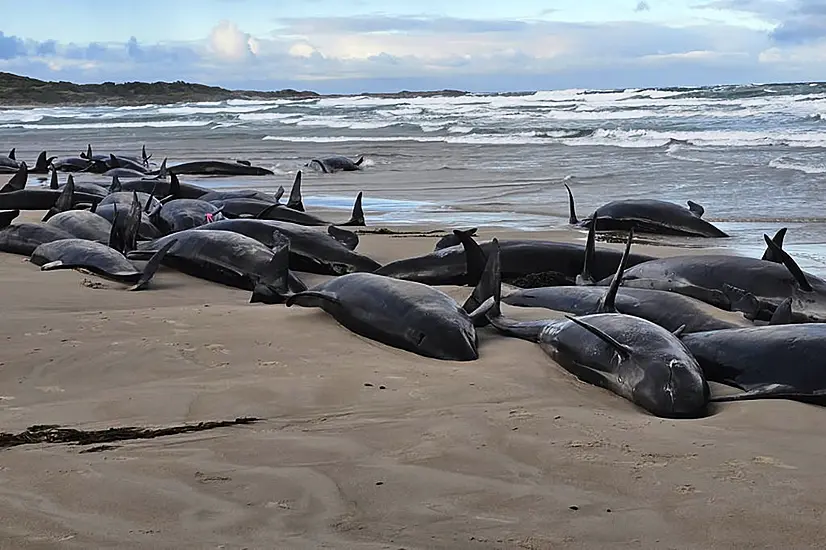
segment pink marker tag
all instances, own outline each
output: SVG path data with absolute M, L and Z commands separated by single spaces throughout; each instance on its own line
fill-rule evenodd
M 207 224 L 213 222 L 213 214 L 211 213 L 207 213 L 205 217 L 206 217 Z

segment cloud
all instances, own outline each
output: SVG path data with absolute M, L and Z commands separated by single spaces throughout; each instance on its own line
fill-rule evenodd
M 730 24 L 710 22 L 675 26 L 639 21 L 586 24 L 544 20 L 484 20 L 444 17 L 350 16 L 282 19 L 271 33 L 253 36 L 232 20 L 219 21 L 203 39 L 189 42 L 144 43 L 135 35 L 114 43 L 77 43 L 39 42 L 0 33 L 0 69 L 43 78 L 91 82 L 107 80 L 186 80 L 238 88 L 274 89 L 282 86 L 327 92 L 392 91 L 401 88 L 463 88 L 481 91 L 571 87 L 611 88 L 708 84 L 736 81 L 807 80 L 820 73 L 826 50 L 816 38 L 820 28 L 792 28 L 797 12 L 817 15 L 814 3 L 795 0 L 795 13 L 772 11 L 778 3 L 767 0 L 717 0 L 703 4 L 702 9 L 737 11 L 767 21 L 777 16 L 774 32 Z M 647 11 L 647 2 L 639 2 L 635 11 Z M 791 31 L 795 39 L 783 35 Z
M 826 36 L 826 3 L 822 0 L 715 0 L 699 6 L 706 9 L 726 10 L 732 12 L 747 14 L 767 23 L 773 26 L 770 36 L 775 42 L 789 44 L 803 44 L 823 40 Z
M 642 0 L 637 3 L 637 4 L 634 10 L 636 12 L 641 12 L 650 11 L 650 6 L 647 1 L 643 0 Z
M 7 36 L 0 30 L 0 59 L 11 59 L 16 57 L 25 53 L 25 46 L 23 41 L 17 37 L 13 36 Z
M 232 61 L 237 61 L 256 55 L 258 48 L 258 42 L 248 34 L 241 31 L 235 23 L 224 20 L 212 29 L 208 39 L 210 48 L 218 57 Z

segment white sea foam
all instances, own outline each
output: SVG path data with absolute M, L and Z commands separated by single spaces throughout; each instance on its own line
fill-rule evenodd
M 185 127 L 202 127 L 211 124 L 209 121 L 185 121 L 178 120 L 174 121 L 155 121 L 133 122 L 91 123 L 44 124 L 0 124 L 0 128 L 16 128 L 34 130 L 76 130 L 99 129 L 122 128 L 140 128 L 145 127 L 162 128 Z
M 817 174 L 826 173 L 826 162 L 809 162 L 802 160 L 786 157 L 779 157 L 768 162 L 769 167 L 780 169 L 791 170 L 801 172 L 808 174 Z
M 401 141 L 424 142 L 438 142 L 458 144 L 519 145 L 559 143 L 571 146 L 589 145 L 594 146 L 612 146 L 630 148 L 649 148 L 665 146 L 675 140 L 685 141 L 696 146 L 741 147 L 746 146 L 788 145 L 800 147 L 826 147 L 826 135 L 818 133 L 784 133 L 780 132 L 769 135 L 760 132 L 740 131 L 706 131 L 664 132 L 641 129 L 598 129 L 589 134 L 577 136 L 571 134 L 575 131 L 525 132 L 510 134 L 473 134 L 438 136 L 289 136 L 271 135 L 263 136 L 263 140 L 294 142 L 326 143 L 345 142 L 397 142 Z

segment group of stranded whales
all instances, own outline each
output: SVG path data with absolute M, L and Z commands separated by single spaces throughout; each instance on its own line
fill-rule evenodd
M 711 402 L 779 398 L 826 405 L 826 281 L 802 270 L 783 248 L 785 229 L 765 239 L 766 249 L 761 259 L 725 254 L 658 257 L 631 252 L 635 233 L 711 237 L 726 235 L 701 219 L 704 208 L 690 201 L 688 209 L 663 201 L 612 201 L 581 222 L 577 221 L 570 189 L 571 222 L 589 230 L 585 245 L 538 240 L 477 240 L 476 229 L 456 230 L 436 242 L 432 253 L 383 264 L 357 251 L 359 236 L 351 228 L 366 225 L 359 192 L 349 219 L 336 222 L 305 211 L 299 170 L 285 204 L 283 186 L 274 195 L 256 189 L 214 190 L 178 180 L 183 173 L 220 174 L 234 163 L 187 163 L 182 172 L 164 162 L 155 170 L 144 148 L 139 158 L 116 154 L 94 155 L 90 146 L 83 154 L 53 166 L 48 187 L 28 187 L 28 169 L 23 161 L 0 191 L 0 251 L 28 256 L 42 270 L 81 269 L 137 290 L 147 289 L 160 266 L 250 292 L 250 302 L 322 309 L 348 330 L 389 346 L 438 360 L 469 361 L 479 359 L 490 340 L 480 346 L 479 331 L 536 342 L 558 365 L 584 382 L 609 390 L 658 417 L 695 418 L 708 414 Z M 603 231 L 625 232 L 627 242 L 623 251 L 596 245 L 596 233 Z M 326 173 L 358 169 L 362 161 L 312 159 Z M 519 321 L 511 315 L 522 307 L 549 311 L 548 320 Z M 439 287 L 454 285 L 473 288 L 462 304 Z M 712 397 L 709 381 L 731 386 L 741 391 Z M 22 209 L 46 212 L 40 221 L 16 221 Z M 112 181 L 99 183 L 74 181 L 84 171 Z M 306 274 L 324 275 L 323 282 L 308 288 Z M 0 159 L 2 167 L 17 164 L 14 151 Z M 60 183 L 59 171 L 72 172 Z M 259 175 L 243 168 L 233 173 Z

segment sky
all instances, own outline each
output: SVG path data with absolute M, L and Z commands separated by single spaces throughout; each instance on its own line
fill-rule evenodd
M 455 89 L 496 92 L 574 88 L 606 89 L 826 80 L 826 0 L 205 0 L 26 0 L 0 0 L 0 70 L 43 79 L 78 82 L 183 80 L 240 89 L 266 90 L 291 88 L 329 93 L 389 92 L 403 90 Z

